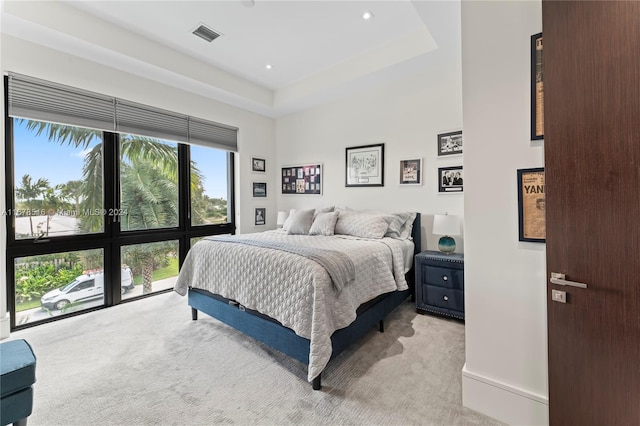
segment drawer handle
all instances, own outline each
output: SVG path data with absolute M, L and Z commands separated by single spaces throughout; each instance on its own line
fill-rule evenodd
M 444 295 L 446 296 L 443 296 L 443 300 L 448 301 L 449 300 L 448 296 Z
M 447 281 L 448 279 L 449 278 L 445 275 L 446 276 L 442 276 L 443 281 Z

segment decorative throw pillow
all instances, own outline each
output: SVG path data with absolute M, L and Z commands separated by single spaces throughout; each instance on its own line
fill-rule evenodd
M 385 219 L 384 215 L 378 214 L 351 212 L 341 212 L 335 227 L 335 234 L 339 234 L 350 235 L 363 238 L 378 239 L 383 238 L 388 228 L 388 223 Z
M 308 234 L 313 222 L 314 208 L 309 210 L 298 210 L 291 214 L 290 215 L 291 221 L 288 225 L 287 231 L 286 231 L 288 235 L 297 234 Z
M 415 212 L 404 212 L 402 213 L 393 213 L 389 215 L 391 220 L 389 222 L 389 226 L 385 235 L 387 237 L 395 238 L 400 239 L 409 239 L 411 235 L 413 224 L 416 214 Z
M 309 232 L 310 235 L 322 235 L 329 236 L 334 235 L 335 226 L 338 219 L 338 212 L 321 212 L 316 215 L 312 225 Z
M 412 239 L 412 232 L 413 226 L 417 213 L 415 212 L 406 212 L 401 215 L 406 215 L 406 219 L 404 225 L 401 229 L 400 236 L 401 239 Z
M 285 231 L 287 231 L 291 223 L 292 219 L 293 216 L 296 211 L 296 209 L 291 209 L 288 216 L 283 225 L 282 229 Z
M 328 207 L 320 209 L 316 209 L 313 216 L 314 222 L 316 218 L 320 213 L 334 212 L 334 206 L 329 206 L 331 207 Z

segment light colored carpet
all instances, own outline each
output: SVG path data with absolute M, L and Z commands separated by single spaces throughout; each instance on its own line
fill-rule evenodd
M 499 423 L 461 406 L 461 371 L 464 361 L 464 323 L 416 313 L 408 301 L 387 318 L 385 334 L 373 330 L 354 346 L 333 361 L 323 375 L 323 390 L 314 392 L 306 379 L 306 366 L 262 345 L 202 313 L 198 321 L 192 321 L 186 299 L 172 292 L 146 299 L 13 333 L 11 339 L 24 338 L 31 344 L 37 357 L 34 411 L 29 420 L 29 425 L 206 425 L 221 424 L 254 425 L 306 424 L 329 425 L 494 425 Z

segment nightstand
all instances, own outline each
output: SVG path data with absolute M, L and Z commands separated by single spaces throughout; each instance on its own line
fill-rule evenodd
M 416 310 L 421 313 L 430 312 L 460 319 L 464 319 L 464 255 L 457 253 L 448 255 L 437 251 L 425 251 L 415 255 Z

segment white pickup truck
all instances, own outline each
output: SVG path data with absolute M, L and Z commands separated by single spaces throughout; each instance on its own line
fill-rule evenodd
M 104 293 L 104 273 L 100 270 L 96 272 L 88 272 L 79 276 L 73 281 L 62 288 L 53 290 L 48 292 L 41 297 L 41 307 L 45 309 L 55 309 L 60 310 L 69 304 L 81 302 L 102 298 Z M 132 272 L 128 266 L 121 268 L 121 292 L 122 294 L 134 288 Z

